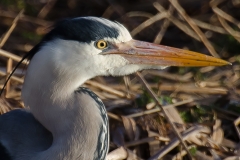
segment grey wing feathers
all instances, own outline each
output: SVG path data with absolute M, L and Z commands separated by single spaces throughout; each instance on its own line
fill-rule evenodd
M 0 116 L 0 152 L 4 153 L 4 154 L 8 153 L 14 160 L 17 156 L 20 160 L 21 158 L 19 157 L 25 157 L 32 156 L 28 154 L 34 153 L 48 149 L 51 146 L 53 138 L 52 139 L 52 134 L 46 129 L 36 120 L 32 114 L 27 111 L 23 109 L 17 109 L 12 111 L 11 111 Z M 3 158 L 1 157 L 0 157 L 1 160 Z

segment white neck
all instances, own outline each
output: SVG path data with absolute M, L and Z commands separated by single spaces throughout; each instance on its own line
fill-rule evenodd
M 81 69 L 77 63 L 76 68 L 69 69 L 66 64 L 76 63 L 77 62 L 70 62 L 77 59 L 64 59 L 67 52 L 67 50 L 74 50 L 62 45 L 60 49 L 53 46 L 47 46 L 49 45 L 43 47 L 40 52 L 36 53 L 28 67 L 27 73 L 25 79 L 22 92 L 22 98 L 26 107 L 28 107 L 36 119 L 47 129 L 53 134 L 53 145 L 47 150 L 38 154 L 35 158 L 39 160 L 44 159 L 86 159 L 83 157 L 91 155 L 94 157 L 96 146 L 98 139 L 99 127 L 103 123 L 99 112 L 99 108 L 96 106 L 96 102 L 88 95 L 75 92 L 81 84 L 93 76 L 88 74 L 85 69 Z M 80 103 L 86 101 L 89 103 L 82 104 Z

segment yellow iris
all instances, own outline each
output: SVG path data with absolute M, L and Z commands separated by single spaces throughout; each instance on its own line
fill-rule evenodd
M 96 47 L 99 49 L 105 49 L 108 45 L 106 41 L 104 40 L 100 40 L 96 42 Z

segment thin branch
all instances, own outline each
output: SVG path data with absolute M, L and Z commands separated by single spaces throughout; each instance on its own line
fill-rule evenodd
M 161 30 L 159 32 L 156 36 L 154 40 L 154 43 L 160 44 L 161 41 L 167 29 L 170 24 L 170 20 L 169 19 L 165 19 L 162 26 L 161 25 Z M 171 4 L 168 10 L 168 14 L 171 15 L 172 15 L 172 14 L 174 11 L 174 9 L 172 5 Z
M 231 34 L 239 43 L 240 41 L 240 32 L 238 32 L 231 28 L 223 18 L 219 16 L 217 16 L 219 20 L 222 25 L 226 30 L 229 34 Z
M 124 117 L 133 118 L 149 114 L 155 113 L 161 111 L 161 108 L 155 108 L 153 109 L 144 111 L 132 114 L 126 116 Z M 190 103 L 194 101 L 193 99 L 190 99 L 186 100 L 172 104 L 166 105 L 162 107 L 164 108 L 168 108 L 175 107 L 186 104 Z
M 40 17 L 38 18 L 44 19 L 54 6 L 57 0 L 48 0 L 48 1 L 40 11 L 37 17 Z
M 126 94 L 123 92 L 119 91 L 107 86 L 97 82 L 90 80 L 89 80 L 85 82 L 87 84 L 95 87 L 105 91 L 116 95 L 120 97 L 126 97 Z
M 104 12 L 102 15 L 102 17 L 106 18 L 110 18 L 110 17 L 114 12 L 114 11 L 112 6 L 109 6 Z
M 20 18 L 19 20 L 22 21 L 33 23 L 37 24 L 41 26 L 49 26 L 53 25 L 53 22 L 44 20 L 42 19 L 29 16 L 23 14 Z M 0 10 L 0 17 L 14 18 L 18 15 L 16 13 L 9 11 Z
M 21 61 L 22 58 L 14 54 L 4 50 L 0 49 L 0 55 L 5 57 L 13 59 L 13 60 L 18 62 Z M 26 59 L 21 63 L 25 64 L 28 64 L 28 61 Z
M 160 149 L 155 155 L 150 158 L 149 159 L 149 160 L 153 160 L 160 159 L 174 148 L 180 143 L 181 143 L 180 139 L 179 138 L 175 138 L 171 140 L 170 143 Z M 200 133 L 210 133 L 210 129 L 206 127 L 200 126 L 195 126 L 193 127 L 192 127 L 182 133 L 182 136 L 184 140 L 186 140 L 192 136 L 196 135 Z M 186 151 L 188 151 L 187 149 Z M 189 152 L 188 154 L 190 154 Z M 192 157 L 191 158 L 192 160 Z
M 23 83 L 24 82 L 23 78 L 20 78 L 13 75 L 12 77 L 11 75 L 11 80 L 15 80 L 16 82 Z M 0 75 L 2 76 L 6 76 L 6 73 L 2 71 L 0 71 Z M 2 88 L 2 87 L 1 86 L 1 88 Z
M 218 8 L 217 5 L 221 3 L 223 1 L 213 1 L 215 2 L 211 1 L 213 2 L 209 4 L 212 4 L 212 9 L 214 12 L 215 13 L 221 17 L 229 21 L 230 22 L 231 22 L 237 26 L 239 29 L 240 27 L 240 22 L 236 19 L 230 15 Z
M 159 108 L 161 108 L 161 110 L 165 117 L 166 118 L 173 129 L 173 130 L 177 136 L 179 140 L 188 154 L 188 156 L 190 159 L 194 159 L 193 158 L 186 144 L 182 138 L 176 127 L 173 123 L 168 116 L 166 111 L 165 111 L 163 107 L 160 103 L 157 96 L 156 95 L 152 90 L 148 84 L 147 84 L 146 80 L 142 77 L 141 73 L 138 72 L 136 73 L 139 78 L 145 87 L 148 91 L 150 95 L 154 98 L 154 100 Z
M 190 28 L 185 24 L 180 21 L 176 18 L 174 16 L 170 15 L 168 13 L 158 2 L 154 2 L 153 5 L 159 12 L 163 13 L 167 13 L 168 15 L 167 16 L 168 19 L 181 30 L 188 35 L 198 41 L 200 41 L 200 39 L 192 29 Z
M 8 78 L 11 73 L 12 69 L 12 67 L 13 61 L 10 57 L 7 62 L 6 73 L 6 82 Z M 9 93 L 11 85 L 10 87 L 10 80 L 11 80 L 10 78 L 6 85 L 5 94 L 6 97 L 8 93 Z
M 215 57 L 219 57 L 219 56 L 212 45 L 211 44 L 200 29 L 198 27 L 192 19 L 187 15 L 185 11 L 179 4 L 177 0 L 169 0 L 171 3 L 180 14 L 188 23 L 197 34 L 201 40 L 207 48 L 211 54 Z
M 131 35 L 134 36 L 140 32 L 144 29 L 157 21 L 162 20 L 160 19 L 166 18 L 167 15 L 166 12 L 164 13 L 159 13 L 149 19 L 145 21 L 137 27 L 131 31 Z
M 147 12 L 139 11 L 132 11 L 130 12 L 129 12 L 124 15 L 123 16 L 123 17 L 127 16 L 128 17 L 143 17 L 150 18 L 154 16 L 153 14 Z
M 210 24 L 207 23 L 199 20 L 197 19 L 192 18 L 192 19 L 195 23 L 195 24 L 201 28 L 213 31 L 214 32 L 220 33 L 223 34 L 228 34 L 224 28 Z
M 22 15 L 24 11 L 25 10 L 21 10 L 18 15 L 17 15 L 13 21 L 11 26 L 8 31 L 7 31 L 2 39 L 1 38 L 0 44 L 0 48 L 2 48 L 2 47 L 5 43 L 14 29 L 16 26 L 18 21 Z

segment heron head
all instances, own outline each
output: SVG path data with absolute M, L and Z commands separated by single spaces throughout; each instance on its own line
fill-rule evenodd
M 48 68 L 53 67 L 53 71 L 70 74 L 74 76 L 85 71 L 86 75 L 83 75 L 88 79 L 100 75 L 108 75 L 117 76 L 130 74 L 137 71 L 145 69 L 161 69 L 170 66 L 219 66 L 229 64 L 229 63 L 223 60 L 209 56 L 194 52 L 165 46 L 131 39 L 132 38 L 128 30 L 120 23 L 107 20 L 108 19 L 93 17 L 83 17 L 64 20 L 56 24 L 55 28 L 46 35 L 41 43 L 34 48 L 32 54 L 33 60 L 35 56 L 40 61 L 44 61 Z

